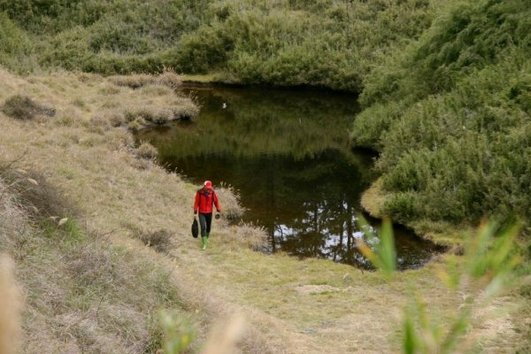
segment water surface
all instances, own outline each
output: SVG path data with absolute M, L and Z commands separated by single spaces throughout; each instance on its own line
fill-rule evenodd
M 215 87 L 186 88 L 185 93 L 192 95 L 202 108 L 197 121 L 176 123 L 170 126 L 158 127 L 140 132 L 136 138 L 152 143 L 158 149 L 160 162 L 170 170 L 178 172 L 196 184 L 210 178 L 216 186 L 223 182 L 232 186 L 239 192 L 243 206 L 248 209 L 241 220 L 264 227 L 269 236 L 269 243 L 263 248 L 270 252 L 283 251 L 299 257 L 318 257 L 364 267 L 368 264 L 355 247 L 356 238 L 362 238 L 374 246 L 378 241 L 360 230 L 357 216 L 361 214 L 360 196 L 375 177 L 371 167 L 375 156 L 365 151 L 351 151 L 348 132 L 358 109 L 355 97 L 336 93 L 318 91 Z M 399 265 L 401 269 L 421 266 L 437 250 L 436 246 L 419 238 L 404 228 L 394 227 Z M 377 231 L 379 222 L 371 219 L 371 226 Z

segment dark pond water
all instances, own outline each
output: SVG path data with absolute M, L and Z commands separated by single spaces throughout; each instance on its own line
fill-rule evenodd
M 243 206 L 247 209 L 241 220 L 265 227 L 270 241 L 263 249 L 270 252 L 283 251 L 295 256 L 327 258 L 336 261 L 364 267 L 368 264 L 355 247 L 356 239 L 362 237 L 373 246 L 379 239 L 368 239 L 358 224 L 358 217 L 361 213 L 360 196 L 374 178 L 371 168 L 374 157 L 371 153 L 350 150 L 348 132 L 358 108 L 355 98 L 337 93 L 314 91 L 216 87 L 193 87 L 183 90 L 201 105 L 201 114 L 195 122 L 183 122 L 142 131 L 137 135 L 137 139 L 151 142 L 159 150 L 159 161 L 170 170 L 178 172 L 198 185 L 208 178 L 217 186 L 222 182 L 232 186 L 239 192 Z M 394 227 L 399 265 L 401 269 L 418 267 L 427 261 L 437 250 L 436 246 L 417 237 L 403 228 Z M 369 220 L 376 233 L 379 227 L 379 221 Z

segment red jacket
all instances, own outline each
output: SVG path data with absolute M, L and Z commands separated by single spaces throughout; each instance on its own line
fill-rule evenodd
M 205 214 L 212 213 L 213 209 L 213 205 L 215 205 L 217 211 L 220 213 L 221 209 L 217 195 L 213 189 L 202 188 L 196 192 L 194 206 L 194 212 L 199 211 L 199 213 Z

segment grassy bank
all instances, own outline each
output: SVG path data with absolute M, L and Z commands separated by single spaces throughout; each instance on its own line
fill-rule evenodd
M 1 247 L 15 260 L 16 279 L 26 295 L 26 308 L 22 315 L 24 351 L 30 353 L 43 342 L 52 350 L 70 348 L 87 351 L 122 352 L 125 347 L 131 352 L 156 351 L 148 343 L 159 343 L 150 328 L 159 309 L 175 310 L 179 319 L 187 318 L 195 335 L 191 351 L 199 351 L 216 334 L 210 334 L 217 322 L 239 312 L 245 321 L 240 326 L 239 351 L 256 353 L 320 353 L 325 348 L 332 353 L 357 352 L 395 352 L 400 350 L 402 309 L 408 302 L 413 283 L 430 302 L 429 315 L 440 319 L 444 328 L 464 300 L 460 294 L 448 290 L 437 277 L 448 256 L 444 256 L 423 269 L 404 272 L 387 282 L 380 272 L 368 272 L 323 260 L 299 260 L 283 255 L 268 256 L 251 251 L 252 245 L 261 240 L 262 231 L 245 225 L 229 226 L 223 222 L 215 224 L 211 248 L 204 253 L 189 233 L 192 198 L 196 187 L 169 173 L 139 153 L 124 122 L 115 125 L 115 115 L 127 109 L 138 99 L 154 100 L 170 94 L 158 85 L 134 89 L 119 84 L 118 80 L 92 75 L 67 73 L 23 78 L 1 71 L 0 100 L 3 106 L 15 95 L 27 97 L 36 105 L 55 109 L 53 116 L 36 113 L 32 119 L 22 119 L 0 112 L 0 159 L 3 165 L 15 161 L 8 169 L 23 181 L 22 195 L 35 195 L 42 186 L 49 186 L 56 198 L 40 207 L 41 218 L 33 219 L 25 208 L 30 202 L 8 205 L 19 192 L 2 193 L 2 225 L 14 225 L 2 231 Z M 528 345 L 526 328 L 527 306 L 499 317 L 490 317 L 491 311 L 526 302 L 517 292 L 475 315 L 467 335 L 473 347 L 486 351 L 508 351 Z M 227 213 L 241 213 L 236 199 L 229 190 L 220 189 L 220 197 Z M 9 184 L 9 178 L 2 177 L 2 188 Z M 17 221 L 28 227 L 16 228 Z M 46 223 L 31 221 L 46 218 Z
M 109 236 L 94 232 L 86 234 L 73 216 L 71 209 L 60 209 L 56 203 L 63 200 L 43 179 L 31 174 L 7 170 L 2 170 L 0 188 L 2 192 L 0 216 L 1 225 L 0 252 L 9 254 L 14 261 L 18 285 L 24 295 L 10 301 L 2 296 L 2 305 L 24 303 L 22 314 L 22 335 L 18 335 L 23 353 L 54 352 L 104 352 L 108 353 L 127 352 L 153 352 L 162 345 L 162 328 L 159 322 L 159 311 L 170 310 L 191 323 L 200 323 L 185 310 L 177 295 L 177 287 L 171 284 L 171 273 L 151 261 L 151 257 L 145 253 L 137 252 L 109 241 Z M 4 348 L 3 353 L 14 353 L 15 343 L 8 337 L 10 345 Z M 1 321 L 16 322 L 16 315 L 12 313 Z M 69 216 L 60 220 L 56 215 Z M 50 212 L 56 219 L 50 219 Z
M 1 246 L 16 261 L 17 277 L 26 294 L 26 308 L 24 314 L 24 352 L 35 352 L 46 342 L 48 352 L 74 350 L 94 352 L 122 352 L 124 347 L 130 352 L 155 352 L 161 344 L 157 329 L 158 311 L 165 309 L 182 314 L 181 319 L 190 318 L 197 338 L 196 349 L 206 338 L 208 325 L 225 311 L 215 300 L 205 303 L 203 287 L 187 279 L 189 269 L 181 272 L 171 260 L 191 245 L 188 235 L 194 186 L 186 185 L 176 176 L 167 174 L 136 148 L 124 121 L 114 119 L 139 99 L 137 90 L 118 85 L 114 79 L 72 74 L 31 78 L 24 81 L 2 71 L 3 84 L 0 88 L 2 106 L 15 94 L 31 97 L 31 101 L 54 108 L 56 113 L 53 117 L 37 114 L 31 120 L 1 114 L 2 136 L 1 160 L 6 172 L 2 177 L 2 199 L 7 203 L 19 200 L 13 206 L 7 205 L 2 213 L 2 233 Z M 166 97 L 167 91 L 154 90 L 157 94 L 142 92 L 142 97 L 147 100 Z M 116 94 L 121 105 L 109 108 L 104 98 Z M 238 208 L 229 195 L 223 198 L 227 212 Z M 34 217 L 27 215 L 35 205 L 40 213 Z M 14 180 L 6 174 L 18 173 Z M 177 97 L 172 93 L 172 100 L 185 99 Z M 236 238 L 241 234 L 236 232 L 231 235 Z M 67 223 L 59 225 L 67 217 Z

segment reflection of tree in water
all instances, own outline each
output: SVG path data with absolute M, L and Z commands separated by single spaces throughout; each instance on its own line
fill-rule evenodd
M 338 261 L 359 263 L 359 255 L 356 250 L 354 237 L 357 230 L 356 223 L 356 215 L 359 211 L 359 195 L 364 186 L 362 174 L 358 171 L 366 166 L 358 166 L 348 165 L 337 152 L 329 151 L 310 161 L 289 162 L 294 166 L 285 172 L 279 164 L 270 164 L 267 193 L 268 205 L 274 205 L 277 211 L 276 218 L 269 221 L 267 227 L 270 237 L 271 251 L 281 249 L 289 253 L 303 257 L 318 257 L 332 259 Z
M 347 202 L 332 204 L 325 202 L 306 206 L 307 217 L 300 220 L 294 220 L 291 225 L 275 225 L 274 235 L 271 239 L 273 248 L 275 251 L 275 243 L 279 243 L 277 247 L 287 251 L 291 254 L 303 257 L 314 257 L 331 259 L 337 262 L 360 265 L 364 267 L 368 266 L 366 259 L 358 252 L 356 245 L 356 239 L 363 237 L 366 243 L 370 244 L 374 242 L 364 233 L 360 229 L 356 221 L 359 212 L 355 206 Z
M 289 155 L 298 158 L 310 157 L 326 149 L 349 150 L 348 132 L 353 118 L 358 108 L 353 97 L 312 92 L 261 90 L 225 89 L 195 91 L 194 95 L 201 106 L 200 117 L 192 124 L 179 124 L 140 132 L 138 136 L 141 140 L 152 141 L 159 150 L 160 156 L 172 156 L 176 158 L 195 157 L 214 154 L 247 157 L 266 155 Z M 227 109 L 222 108 L 222 103 L 227 103 Z

